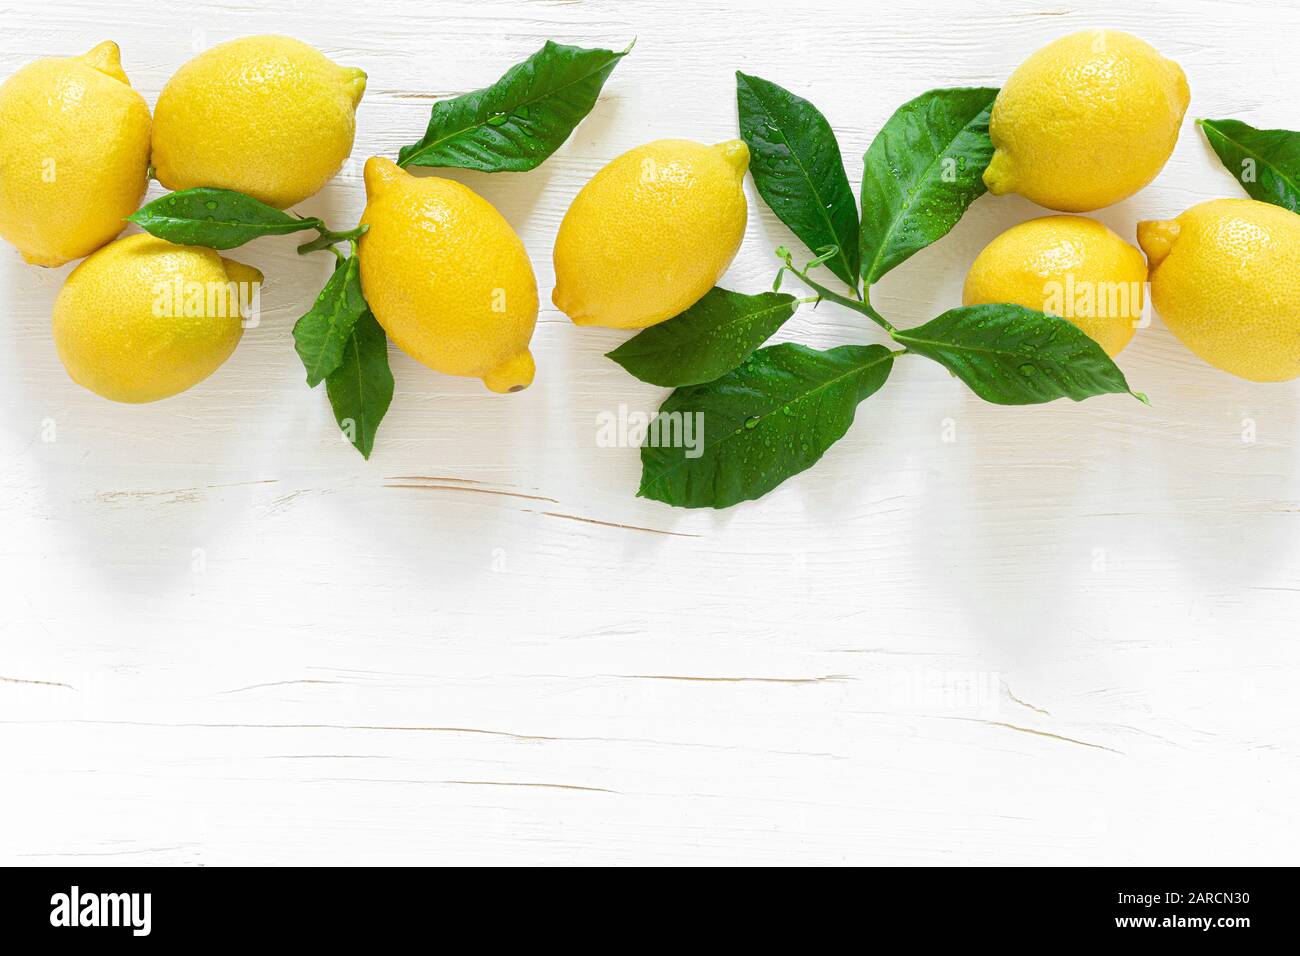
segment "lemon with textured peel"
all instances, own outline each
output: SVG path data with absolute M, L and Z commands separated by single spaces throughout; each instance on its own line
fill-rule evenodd
M 539 310 L 536 280 L 523 244 L 508 223 L 492 205 L 463 184 L 437 177 L 415 177 L 385 158 L 373 157 L 364 165 L 367 204 L 360 223 L 369 227 L 358 243 L 362 289 L 373 314 L 396 345 L 422 364 L 445 374 L 481 378 L 490 390 L 503 393 L 522 390 L 532 382 L 536 368 L 528 347 Z
M 973 263 L 967 275 L 963 291 L 963 304 L 1009 303 L 1067 318 L 1098 343 L 1113 358 L 1129 343 L 1142 316 L 1147 268 L 1141 252 L 1098 221 L 1079 216 L 1049 216 L 1021 223 L 1003 232 L 986 246 Z
M 151 402 L 180 393 L 207 378 L 232 354 L 242 335 L 243 323 L 263 278 L 257 269 L 223 258 L 209 248 L 176 245 L 148 235 L 133 235 L 116 241 L 97 251 L 71 272 L 54 305 L 52 324 L 57 351 L 71 379 L 106 399 L 131 403 Z
M 154 111 L 153 160 L 158 180 L 170 190 L 212 186 L 239 191 L 279 208 L 292 206 L 317 192 L 338 170 L 351 152 L 355 130 L 355 111 L 366 89 L 366 74 L 358 69 L 340 67 L 310 46 L 291 38 L 271 35 L 244 38 L 217 45 L 185 63 L 163 88 Z
M 1152 302 L 1166 325 L 1183 344 L 1210 365 L 1245 379 L 1262 382 L 1285 381 L 1300 377 L 1300 227 L 1300 216 L 1283 208 L 1251 199 L 1219 199 L 1198 204 L 1171 221 L 1145 221 L 1138 225 L 1138 239 L 1150 262 Z
M 136 209 L 147 185 L 151 117 L 144 99 L 131 86 L 121 66 L 119 46 L 108 40 L 82 56 L 40 59 L 20 69 L 0 86 L 0 235 L 17 247 L 28 263 L 54 267 L 87 255 L 114 238 L 124 228 L 124 218 Z
M 990 136 L 996 149 L 983 178 L 992 194 L 1018 193 L 1046 208 L 1081 213 L 1111 205 L 1137 192 L 1155 178 L 1171 155 L 1191 95 L 1182 69 L 1141 39 L 1120 31 L 1090 30 L 1063 37 L 1035 52 L 1013 72 L 996 98 L 990 118 Z
M 579 192 L 562 221 L 553 251 L 556 281 L 552 302 L 578 324 L 633 329 L 657 324 L 685 311 L 713 287 L 728 267 L 740 246 L 748 214 L 742 184 L 750 157 L 745 143 L 735 140 L 709 146 L 687 140 L 663 139 L 632 149 L 608 163 Z

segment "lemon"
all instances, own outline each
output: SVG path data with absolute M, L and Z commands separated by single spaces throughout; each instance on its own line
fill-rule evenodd
M 17 247 L 27 262 L 52 267 L 87 255 L 115 237 L 124 228 L 124 217 L 135 211 L 146 188 L 149 158 L 150 116 L 145 100 L 131 86 L 121 67 L 119 46 L 108 40 L 80 57 L 40 59 L 22 68 L 0 86 L 0 235 Z
M 1061 211 L 1082 212 L 1104 207 L 1130 196 L 1153 180 L 1171 155 L 1190 96 L 1183 69 L 1137 37 L 1118 31 L 1094 30 L 1068 35 L 1035 52 L 1011 75 L 994 102 L 989 131 L 996 150 L 983 178 L 992 194 L 1018 193 L 1043 206 Z
M 495 392 L 516 392 L 530 385 L 536 368 L 528 347 L 539 309 L 535 276 L 522 242 L 494 207 L 468 187 L 440 177 L 414 177 L 385 158 L 373 157 L 364 165 L 367 204 L 360 223 L 370 227 L 359 241 L 360 273 L 364 295 L 377 320 L 399 348 L 424 365 L 446 374 L 481 378 Z
M 743 237 L 748 212 L 741 184 L 750 158 L 745 143 L 737 139 L 711 146 L 684 140 L 664 139 L 635 148 L 609 162 L 579 192 L 562 221 L 553 251 L 556 282 L 552 302 L 577 324 L 632 329 L 654 325 L 685 311 L 711 289 L 732 262 Z
M 1143 311 L 1146 264 L 1140 251 L 1095 219 L 1073 216 L 1048 216 L 1020 223 L 993 239 L 974 261 L 965 279 L 963 304 L 1011 303 L 1066 318 L 1097 342 L 1113 358 L 1130 342 Z
M 263 276 L 255 269 L 223 258 L 211 249 L 176 245 L 148 235 L 129 235 L 102 248 L 73 269 L 54 304 L 53 333 L 58 353 L 72 380 L 101 396 L 119 402 L 141 403 L 162 399 L 186 390 L 209 376 L 230 356 L 242 335 L 241 304 L 251 303 Z
M 364 71 L 340 67 L 308 45 L 284 36 L 255 36 L 223 43 L 186 62 L 163 88 L 154 111 L 153 160 L 159 182 L 173 190 L 207 186 L 240 191 L 278 208 L 287 208 L 314 194 L 336 173 L 350 153 L 355 133 L 355 112 L 367 85 Z
M 1218 199 L 1195 205 L 1172 221 L 1145 221 L 1138 225 L 1138 239 L 1150 262 L 1152 302 L 1168 327 L 1186 347 L 1214 367 L 1248 380 L 1263 382 L 1291 380 L 1300 376 L 1300 235 L 1300 216 L 1280 207 L 1249 199 Z

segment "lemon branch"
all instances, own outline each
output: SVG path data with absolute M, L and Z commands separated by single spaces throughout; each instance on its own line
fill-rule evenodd
M 300 255 L 328 249 L 341 259 L 342 255 L 335 247 L 336 243 L 347 241 L 351 244 L 353 253 L 356 251 L 356 242 L 369 228 L 368 223 L 349 230 L 341 231 L 333 231 L 321 225 L 316 227 L 319 234 L 317 238 L 299 246 L 297 250 Z
M 774 284 L 774 288 L 779 288 L 781 276 L 787 270 L 795 274 L 810 288 L 818 293 L 818 298 L 834 302 L 844 306 L 869 318 L 892 336 L 897 330 L 893 325 L 871 306 L 866 297 L 860 299 L 852 299 L 829 290 L 808 276 L 808 271 L 839 252 L 833 249 L 810 261 L 802 270 L 794 265 L 792 253 L 783 245 L 776 250 L 776 254 L 784 263 Z

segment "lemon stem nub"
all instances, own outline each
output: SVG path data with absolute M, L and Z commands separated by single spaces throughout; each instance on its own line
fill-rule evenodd
M 121 65 L 119 45 L 113 41 L 103 41 L 81 57 L 86 64 L 96 70 L 129 86 L 129 81 Z
M 343 72 L 345 77 L 345 83 L 351 94 L 354 108 L 359 105 L 366 90 L 368 77 L 364 71 L 358 68 L 345 68 Z
M 715 144 L 713 148 L 720 152 L 724 160 L 735 171 L 738 176 L 743 176 L 749 166 L 750 156 L 748 146 L 741 140 L 737 139 Z
M 496 393 L 509 393 L 521 391 L 532 383 L 535 373 L 535 362 L 530 352 L 526 351 L 504 363 L 484 376 L 483 381 L 487 388 Z
M 1180 228 L 1177 220 L 1166 220 L 1162 221 L 1143 221 L 1138 224 L 1137 231 L 1138 243 L 1147 256 L 1150 269 L 1154 270 L 1168 255 L 1178 237 Z
M 367 197 L 371 199 L 379 195 L 396 182 L 410 174 L 391 161 L 383 157 L 375 156 L 366 161 L 363 172 L 363 176 Z

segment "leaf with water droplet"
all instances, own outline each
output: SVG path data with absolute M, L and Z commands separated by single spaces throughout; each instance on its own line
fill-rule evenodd
M 752 366 L 742 366 L 712 382 L 676 389 L 658 410 L 670 427 L 659 426 L 658 435 L 692 436 L 692 442 L 652 443 L 653 432 L 641 450 L 643 473 L 638 495 L 678 506 L 724 508 L 765 494 L 786 479 L 812 466 L 851 426 L 857 405 L 880 388 L 889 374 L 895 354 L 882 345 L 838 347 L 822 352 L 792 342 L 758 349 Z M 798 417 L 786 413 L 797 408 Z
M 931 90 L 899 108 L 873 140 L 864 157 L 860 238 L 862 277 L 869 285 L 921 249 L 948 234 L 974 200 L 985 192 L 982 175 L 994 152 L 988 132 L 990 111 L 998 90 L 987 87 Z
M 322 227 L 323 223 L 318 218 L 299 218 L 237 191 L 204 187 L 175 192 L 149 203 L 127 218 L 151 234 L 177 244 L 204 246 L 220 250 L 231 249 L 262 236 L 285 234 Z
M 547 41 L 539 51 L 509 70 L 491 86 L 435 103 L 423 138 L 399 150 L 400 166 L 459 167 L 489 172 L 530 170 L 538 166 L 566 141 L 579 122 L 591 111 L 607 78 L 631 46 L 622 51 L 580 48 Z
M 307 371 L 307 384 L 313 388 L 333 372 L 344 361 L 346 345 L 358 320 L 368 309 L 362 293 L 358 259 L 354 255 L 337 263 L 335 270 L 308 312 L 299 318 L 293 329 L 295 347 Z
M 703 383 L 715 379 L 744 362 L 793 315 L 797 305 L 795 298 L 788 294 L 771 292 L 747 295 L 715 287 L 686 311 L 673 318 L 644 330 L 607 355 L 642 381 L 663 386 L 675 387 Z
M 828 121 L 812 103 L 767 80 L 736 71 L 740 134 L 750 149 L 750 170 L 757 190 L 769 207 L 812 251 L 835 246 L 837 254 L 824 262 L 828 269 L 855 290 L 858 284 L 858 220 L 854 198 L 842 161 L 839 146 Z
M 938 361 L 969 386 L 977 395 L 989 402 L 1012 405 L 1044 403 L 1061 398 L 1080 400 L 1107 393 L 1132 393 L 1124 375 L 1100 346 L 1068 320 L 1012 304 L 992 304 L 953 308 L 920 327 L 892 332 L 893 338 L 913 352 Z

